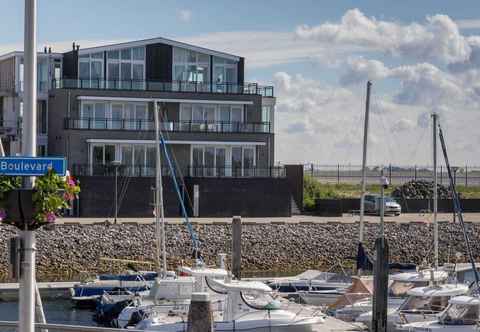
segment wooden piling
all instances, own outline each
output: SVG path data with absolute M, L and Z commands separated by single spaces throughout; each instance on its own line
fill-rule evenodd
M 242 222 L 240 216 L 234 216 L 232 222 L 232 273 L 235 278 L 239 280 L 241 279 L 241 250 L 242 228 Z
M 210 298 L 208 293 L 192 293 L 191 302 L 189 309 L 187 328 L 187 332 L 214 332 L 214 323 L 211 308 Z
M 388 282 L 389 262 L 388 264 L 389 256 L 389 249 L 387 241 L 384 237 L 380 237 L 375 240 L 376 258 L 374 265 L 374 285 L 373 304 L 372 327 L 372 332 L 387 332 L 387 317 L 388 295 Z

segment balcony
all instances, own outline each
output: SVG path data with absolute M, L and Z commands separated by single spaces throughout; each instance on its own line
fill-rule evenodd
M 84 89 L 107 90 L 145 91 L 172 92 L 206 93 L 225 94 L 252 95 L 259 95 L 265 97 L 274 97 L 274 86 L 262 86 L 255 83 L 247 83 L 240 85 L 233 83 L 200 82 L 180 81 L 166 82 L 150 80 L 148 81 L 126 80 L 100 80 L 61 79 L 63 80 L 52 80 L 52 88 L 57 89 Z
M 248 122 L 222 122 L 200 121 L 169 121 L 160 123 L 160 130 L 170 132 L 226 133 L 271 133 L 271 122 L 260 122 L 256 123 Z M 155 125 L 153 120 L 110 119 L 84 118 L 70 118 L 68 117 L 64 119 L 64 129 L 95 130 L 111 130 L 134 131 L 155 131 Z
M 254 167 L 249 168 L 233 167 L 218 167 L 196 166 L 186 166 L 176 171 L 176 176 L 184 176 L 200 178 L 283 178 L 287 175 L 284 166 L 277 166 L 264 168 Z M 74 176 L 115 176 L 115 166 L 111 165 L 74 164 L 71 170 Z M 118 167 L 118 175 L 129 177 L 155 177 L 155 167 L 150 165 L 144 165 L 130 166 L 122 165 Z M 170 169 L 164 166 L 162 169 L 162 176 L 171 176 Z

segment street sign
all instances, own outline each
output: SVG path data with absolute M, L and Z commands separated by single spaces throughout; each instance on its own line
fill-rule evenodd
M 49 169 L 53 169 L 58 174 L 64 176 L 66 171 L 66 162 L 65 158 L 55 157 L 0 157 L 0 175 L 25 176 L 40 176 L 45 174 Z

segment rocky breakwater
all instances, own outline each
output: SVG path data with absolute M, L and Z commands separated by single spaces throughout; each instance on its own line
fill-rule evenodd
M 153 262 L 155 252 L 154 229 L 153 225 L 56 225 L 53 230 L 41 230 L 37 232 L 37 275 L 39 280 L 54 280 L 77 279 L 81 276 L 112 272 L 120 272 L 126 268 L 126 264 L 100 261 L 100 257 Z M 340 262 L 345 266 L 352 265 L 356 252 L 358 233 L 358 224 L 325 223 L 321 224 L 243 224 L 242 267 L 245 271 L 291 271 L 311 268 L 326 269 Z M 420 263 L 433 260 L 432 225 L 418 223 L 404 224 L 386 223 L 386 235 L 390 242 L 391 261 Z M 196 225 L 195 229 L 202 242 L 202 254 L 208 264 L 214 264 L 218 253 L 229 253 L 231 249 L 231 225 Z M 169 263 L 172 268 L 182 260 L 190 261 L 192 252 L 189 234 L 184 225 L 167 225 L 167 246 Z M 440 223 L 440 260 L 443 262 L 454 259 L 456 252 L 465 252 L 461 230 L 457 224 Z M 7 239 L 15 234 L 15 229 L 7 226 L 0 226 L 0 280 L 7 281 L 8 261 Z M 480 259 L 480 225 L 468 224 L 475 257 Z M 366 224 L 366 248 L 372 253 L 374 240 L 378 230 L 378 224 Z M 137 266 L 144 269 L 149 266 Z

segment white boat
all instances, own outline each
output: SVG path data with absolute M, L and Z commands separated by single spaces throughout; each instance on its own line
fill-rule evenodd
M 343 294 L 346 289 L 352 285 L 351 277 L 343 274 L 313 270 L 308 270 L 298 275 L 291 277 L 276 278 L 267 281 L 267 284 L 281 296 L 287 298 L 294 298 L 299 297 L 306 303 L 312 305 L 328 305 L 336 301 L 339 296 Z
M 208 280 L 213 279 L 224 279 L 228 276 L 228 272 L 224 269 L 214 268 L 210 268 L 203 266 L 198 266 L 194 268 L 184 266 L 179 268 L 179 277 L 175 279 L 156 279 L 147 297 L 137 297 L 132 303 L 123 309 L 116 320 L 115 326 L 123 328 L 130 326 L 134 326 L 143 320 L 155 316 L 162 315 L 168 313 L 176 315 L 187 315 L 191 296 L 193 292 L 208 292 L 210 289 L 208 284 Z M 216 301 L 222 301 L 225 296 L 216 296 Z
M 437 320 L 426 322 L 416 322 L 407 324 L 397 325 L 396 327 L 398 331 L 421 332 L 433 332 L 437 331 L 448 332 L 477 332 L 480 322 L 479 312 L 480 314 L 480 298 L 471 296 L 460 296 L 450 299 L 448 307 L 440 314 Z
M 261 282 L 255 281 L 227 281 L 211 280 L 211 285 L 216 289 L 222 289 L 226 294 L 225 310 L 214 312 L 214 330 L 218 332 L 242 331 L 243 332 L 311 332 L 313 327 L 324 322 L 324 316 L 320 313 L 316 315 L 302 314 L 302 311 L 298 312 L 292 312 L 280 309 L 281 303 L 273 299 L 272 294 L 272 289 L 268 286 Z M 187 323 L 184 318 L 174 323 L 171 322 L 172 318 L 164 315 L 160 315 L 143 321 L 135 328 L 150 331 L 173 332 L 187 331 Z
M 445 282 L 449 276 L 446 271 L 423 270 L 418 272 L 408 272 L 396 274 L 389 276 L 390 282 L 389 290 L 388 307 L 391 311 L 398 309 L 407 296 L 407 291 L 413 288 L 427 286 L 432 281 L 439 284 Z M 335 317 L 342 320 L 351 322 L 356 320 L 359 316 L 372 310 L 372 303 L 371 278 L 368 279 L 364 278 L 370 281 L 369 287 L 370 292 L 365 294 L 363 298 L 358 296 L 352 296 L 355 301 L 348 302 L 350 299 L 351 294 L 347 291 L 342 298 L 343 302 L 333 304 L 331 308 L 334 312 Z
M 467 294 L 469 289 L 467 285 L 461 284 L 444 284 L 435 286 L 421 287 L 414 288 L 407 291 L 408 296 L 398 309 L 389 308 L 387 315 L 387 331 L 394 331 L 397 324 L 405 324 L 414 322 L 433 321 L 437 319 L 439 314 L 446 308 L 449 300 L 453 297 Z M 371 331 L 372 314 L 372 310 L 367 313 L 361 314 L 355 321 L 365 324 Z

